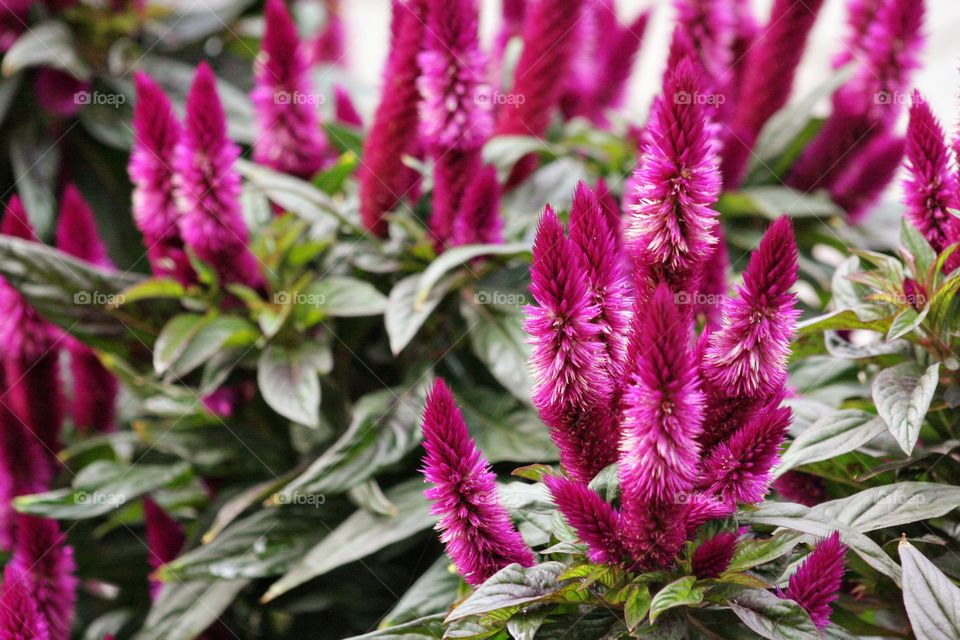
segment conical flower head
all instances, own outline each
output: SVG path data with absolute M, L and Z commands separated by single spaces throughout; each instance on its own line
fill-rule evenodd
M 502 234 L 503 223 L 500 216 L 501 191 L 495 168 L 491 166 L 485 166 L 474 174 L 464 193 L 461 205 L 453 223 L 452 241 L 454 245 L 475 244 L 495 244 L 503 241 Z
M 180 524 L 169 515 L 151 497 L 145 497 L 143 502 L 144 510 L 144 521 L 147 545 L 148 563 L 153 570 L 175 560 L 183 549 L 186 540 L 184 531 Z M 155 598 L 158 594 L 162 586 L 162 582 L 151 578 L 150 583 L 151 596 Z
M 734 8 L 731 0 L 675 0 L 674 5 L 677 12 L 677 26 L 686 36 L 715 86 L 724 79 L 732 63 L 732 46 L 735 33 L 733 20 Z
M 816 546 L 790 578 L 785 596 L 796 602 L 808 612 L 818 629 L 824 629 L 829 623 L 832 610 L 831 604 L 838 596 L 844 571 L 844 562 L 846 546 L 841 543 L 839 533 L 835 532 Z
M 346 39 L 345 26 L 341 15 L 340 0 L 323 0 L 326 15 L 324 24 L 313 43 L 312 48 L 311 62 L 345 66 L 346 50 Z
M 157 83 L 144 72 L 138 70 L 135 74 L 136 98 L 132 119 L 133 141 L 128 171 L 134 187 L 132 202 L 134 220 L 144 239 L 151 268 L 155 274 L 172 276 L 185 284 L 194 281 L 193 271 L 185 252 L 177 223 L 179 212 L 177 208 L 174 187 L 173 154 L 182 132 L 169 99 Z
M 790 291 L 798 277 L 798 253 L 791 223 L 785 216 L 771 225 L 751 258 L 735 297 L 724 301 L 722 326 L 710 335 L 704 356 L 703 371 L 710 383 L 729 397 L 757 398 L 768 396 L 780 388 L 785 380 L 787 359 L 799 312 L 795 307 L 795 297 Z
M 600 470 L 615 460 L 617 436 L 617 417 L 610 404 L 614 390 L 606 365 L 605 347 L 600 338 L 601 327 L 597 322 L 600 311 L 592 299 L 588 270 L 581 252 L 565 235 L 562 225 L 548 205 L 541 220 L 534 244 L 531 271 L 531 293 L 538 305 L 526 307 L 526 328 L 533 346 L 531 360 L 535 383 L 532 399 L 559 449 L 563 466 L 572 477 L 586 483 Z
M 326 142 L 319 127 L 318 108 L 320 99 L 311 89 L 308 73 L 308 61 L 293 20 L 282 0 L 267 0 L 264 13 L 265 31 L 254 75 L 255 87 L 251 95 L 260 131 L 254 145 L 254 157 L 256 161 L 277 170 L 305 179 L 312 177 L 323 164 L 326 148 Z
M 108 257 L 106 247 L 98 231 L 92 211 L 75 185 L 69 183 L 63 193 L 56 233 L 56 246 L 66 253 L 101 267 L 113 267 L 112 263 Z
M 728 567 L 736 549 L 737 541 L 737 535 L 732 532 L 724 531 L 704 541 L 695 551 L 691 562 L 693 574 L 700 579 L 707 579 L 719 577 Z
M 50 640 L 51 636 L 46 622 L 33 598 L 29 582 L 22 579 L 18 572 L 8 565 L 4 570 L 3 582 L 0 586 L 0 640 Z
M 334 84 L 334 94 L 335 102 L 334 109 L 335 119 L 338 123 L 352 127 L 359 128 L 363 126 L 363 120 L 356 108 L 347 90 L 341 84 Z
M 185 245 L 215 269 L 223 283 L 239 283 L 255 288 L 263 282 L 256 262 L 248 247 L 248 233 L 240 208 L 241 181 L 233 166 L 239 154 L 238 146 L 228 138 L 226 118 L 217 92 L 215 75 L 207 63 L 200 63 L 186 101 L 185 127 L 174 154 L 177 188 L 177 203 L 180 210 L 179 226 Z
M 713 449 L 704 464 L 701 484 L 708 493 L 715 495 L 727 502 L 752 504 L 760 502 L 769 490 L 771 469 L 777 463 L 779 450 L 791 420 L 791 412 L 777 402 L 760 411 L 754 418 Z
M 667 282 L 676 292 L 695 293 L 703 265 L 710 255 L 716 240 L 717 213 L 711 208 L 719 195 L 720 177 L 713 149 L 705 106 L 700 99 L 703 92 L 699 71 L 689 59 L 683 59 L 674 71 L 666 73 L 662 95 L 656 99 L 648 126 L 647 139 L 635 177 L 637 185 L 627 231 L 627 245 L 637 266 L 638 285 L 648 295 L 659 281 Z
M 18 543 L 8 566 L 11 575 L 28 584 L 31 595 L 40 613 L 47 622 L 50 640 L 69 640 L 76 598 L 77 579 L 74 574 L 76 569 L 72 548 L 66 545 L 66 538 L 60 531 L 56 521 L 25 515 L 19 517 L 17 523 Z
M 950 213 L 949 209 L 958 207 L 957 179 L 952 170 L 949 150 L 946 146 L 944 132 L 928 104 L 917 91 L 913 93 L 913 101 L 910 108 L 906 142 L 906 158 L 909 175 L 904 186 L 905 200 L 909 220 L 919 230 L 938 253 L 952 243 L 960 241 L 960 221 Z
M 807 473 L 790 470 L 778 477 L 773 484 L 774 490 L 786 500 L 811 507 L 826 501 L 826 488 L 824 482 L 820 477 Z
M 846 168 L 829 190 L 832 200 L 846 212 L 848 222 L 855 224 L 861 222 L 877 202 L 900 168 L 905 146 L 905 139 L 897 134 L 884 132 L 871 140 L 858 154 L 857 161 Z
M 844 44 L 833 59 L 833 67 L 838 68 L 863 55 L 863 43 L 871 23 L 875 20 L 877 13 L 886 0 L 847 0 L 846 4 L 847 14 L 847 34 Z
M 611 564 L 619 563 L 623 558 L 625 551 L 620 538 L 620 517 L 616 509 L 586 485 L 571 479 L 554 476 L 545 476 L 544 481 L 564 518 L 577 533 L 581 540 L 588 545 L 588 557 L 592 563 Z
M 499 498 L 495 476 L 469 434 L 461 412 L 456 406 L 452 393 L 443 381 L 438 379 L 427 398 L 423 419 L 424 448 L 426 453 L 423 470 L 426 480 L 435 486 L 424 493 L 433 503 L 432 513 L 443 516 L 437 526 L 448 554 L 465 580 L 472 585 L 480 584 L 502 568 L 513 563 L 531 567 L 535 557 L 517 532 Z

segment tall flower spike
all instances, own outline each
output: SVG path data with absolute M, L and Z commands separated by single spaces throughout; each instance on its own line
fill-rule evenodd
M 732 18 L 734 14 L 732 0 L 673 0 L 677 13 L 677 26 L 686 35 L 702 63 L 714 87 L 719 87 L 724 80 L 732 63 L 732 46 L 735 33 Z
M 335 106 L 335 119 L 338 123 L 358 128 L 363 127 L 363 120 L 356 108 L 346 89 L 340 84 L 334 84 Z
M 562 464 L 571 477 L 586 484 L 598 472 L 616 460 L 617 417 L 609 405 L 613 395 L 613 385 L 606 367 L 605 347 L 600 338 L 601 326 L 596 322 L 600 312 L 592 299 L 587 268 L 580 252 L 564 234 L 563 227 L 548 205 L 541 220 L 534 243 L 531 270 L 531 293 L 538 305 L 526 307 L 526 328 L 533 346 L 531 361 L 535 382 L 532 399 L 559 449 Z
M 700 74 L 691 59 L 683 59 L 673 72 L 666 73 L 662 93 L 655 101 L 648 128 L 648 139 L 635 176 L 637 186 L 626 236 L 628 248 L 637 267 L 638 299 L 650 294 L 658 281 L 668 283 L 675 292 L 696 292 L 703 266 L 716 242 L 717 213 L 711 208 L 719 195 L 720 177 L 712 146 L 705 107 L 696 97 L 702 92 Z
M 418 118 L 420 97 L 417 81 L 420 72 L 417 57 L 421 50 L 425 29 L 426 0 L 395 0 L 393 4 L 390 51 L 384 69 L 380 102 L 364 144 L 362 164 L 358 173 L 361 218 L 365 227 L 374 234 L 385 236 L 388 230 L 384 214 L 394 210 L 416 183 L 414 172 L 402 162 L 403 155 L 411 152 L 417 143 Z
M 839 533 L 835 532 L 816 546 L 790 578 L 785 596 L 796 602 L 808 612 L 817 629 L 823 629 L 828 625 L 832 609 L 831 605 L 838 597 L 844 570 L 844 562 L 846 546 L 841 543 Z
M 251 96 L 258 122 L 259 134 L 254 145 L 254 160 L 278 171 L 309 180 L 322 166 L 326 151 L 326 142 L 319 126 L 318 103 L 312 91 L 308 71 L 308 60 L 300 40 L 296 25 L 282 0 L 267 0 L 264 13 L 265 30 L 260 53 L 255 64 L 254 87 Z
M 335 65 L 345 65 L 346 51 L 346 38 L 344 22 L 341 16 L 340 0 L 323 0 L 326 13 L 324 25 L 314 41 L 312 47 L 311 63 L 325 63 Z
M 838 177 L 830 189 L 831 199 L 846 212 L 848 222 L 855 224 L 861 222 L 871 210 L 895 176 L 901 165 L 906 141 L 899 135 L 885 132 L 873 138 L 858 155 L 857 162 L 847 167 Z
M 695 363 L 689 347 L 691 336 L 690 316 L 681 312 L 674 302 L 673 293 L 662 283 L 656 290 L 648 308 L 636 316 L 633 334 L 636 345 L 632 350 L 636 355 L 629 360 L 636 364 L 624 391 L 619 464 L 622 530 L 625 544 L 632 555 L 642 567 L 659 567 L 671 562 L 686 539 L 685 517 L 689 507 L 687 501 L 696 478 L 700 452 L 697 440 L 702 421 L 703 405 Z
M 438 379 L 428 397 L 423 417 L 424 448 L 426 452 L 423 471 L 426 480 L 435 486 L 424 493 L 433 503 L 432 513 L 443 516 L 437 526 L 448 554 L 465 580 L 472 585 L 478 585 L 511 562 L 531 567 L 535 560 L 533 554 L 513 525 L 498 496 L 495 476 L 469 434 L 461 412 L 456 406 L 452 393 L 443 381 Z
M 773 484 L 774 490 L 786 500 L 811 507 L 821 503 L 826 500 L 826 488 L 822 479 L 814 475 L 791 470 L 778 477 Z
M 485 166 L 476 173 L 465 190 L 459 212 L 454 220 L 452 240 L 454 245 L 475 244 L 494 244 L 502 242 L 502 230 L 503 224 L 499 214 L 501 192 L 495 168 L 491 166 Z
M 588 546 L 588 557 L 590 561 L 599 564 L 615 564 L 622 560 L 625 552 L 619 536 L 620 518 L 617 510 L 584 484 L 571 479 L 554 476 L 545 476 L 544 481 L 559 509 L 566 520 Z
M 760 502 L 768 491 L 771 480 L 770 471 L 778 459 L 778 453 L 791 419 L 791 411 L 777 403 L 762 410 L 749 422 L 712 450 L 704 464 L 702 485 L 707 492 L 716 495 L 727 502 L 751 504 Z
M 8 566 L 10 576 L 27 584 L 32 597 L 48 626 L 50 640 L 69 640 L 76 599 L 77 579 L 74 574 L 76 569 L 72 548 L 66 545 L 66 536 L 61 534 L 57 521 L 22 514 L 18 519 L 18 543 Z
M 50 640 L 51 636 L 47 622 L 41 614 L 33 598 L 29 583 L 18 576 L 16 570 L 8 565 L 3 571 L 3 581 L 0 587 L 0 639 L 7 640 Z
M 152 569 L 156 569 L 174 560 L 181 552 L 185 543 L 185 534 L 180 524 L 169 515 L 149 497 L 145 497 L 143 502 L 145 529 L 148 552 L 148 563 Z M 150 584 L 151 596 L 155 598 L 162 587 L 162 582 L 151 579 Z
M 136 98 L 132 120 L 133 142 L 128 170 L 134 186 L 132 201 L 134 221 L 143 235 L 149 261 L 154 274 L 173 277 L 185 285 L 195 281 L 195 275 L 185 252 L 177 223 L 179 214 L 174 193 L 174 173 L 171 165 L 175 148 L 181 134 L 181 128 L 169 99 L 157 83 L 144 72 L 138 70 L 135 74 Z
M 600 110 L 617 107 L 622 103 L 628 81 L 633 70 L 637 54 L 643 42 L 651 11 L 647 9 L 626 25 L 617 25 L 613 40 L 605 54 L 601 71 L 601 79 L 597 82 L 596 93 L 594 97 L 597 112 L 593 114 L 594 120 L 603 124 L 604 119 Z
M 878 11 L 883 4 L 885 0 L 847 0 L 847 15 L 848 32 L 844 44 L 834 58 L 833 63 L 834 68 L 839 68 L 862 55 L 864 40 L 871 24 L 874 20 Z
M 769 118 L 786 104 L 791 92 L 794 76 L 806 46 L 807 38 L 823 4 L 823 0 L 775 0 L 767 26 L 762 29 L 749 51 L 745 62 L 744 83 L 741 89 L 742 99 L 734 103 L 734 113 L 724 149 L 723 168 L 724 184 L 733 187 L 739 184 L 751 150 L 763 126 Z
M 917 91 L 913 93 L 906 143 L 906 158 L 909 174 L 904 186 L 905 201 L 908 219 L 923 235 L 938 253 L 952 243 L 960 241 L 960 221 L 951 214 L 949 209 L 958 207 L 957 179 L 951 168 L 950 152 L 945 143 L 944 132 L 929 106 Z
M 632 307 L 628 280 L 622 269 L 616 236 L 597 196 L 580 181 L 575 189 L 570 215 L 570 240 L 581 252 L 588 270 L 588 277 L 593 303 L 599 311 L 597 321 L 601 329 L 599 338 L 605 346 L 607 365 L 611 380 L 621 380 L 626 363 L 627 347 Z
M 492 121 L 490 91 L 485 79 L 486 60 L 479 46 L 478 33 L 478 8 L 476 0 L 427 0 L 427 30 L 425 46 L 418 58 L 422 73 L 418 81 L 422 99 L 420 117 L 424 143 L 434 157 L 434 193 L 429 225 L 439 250 L 451 239 L 455 217 L 459 211 L 471 179 L 481 167 L 480 149 L 492 131 Z
M 70 412 L 76 428 L 81 431 L 88 430 L 103 432 L 112 430 L 115 426 L 115 408 L 118 385 L 114 376 L 106 370 L 95 353 L 87 346 L 75 339 L 69 337 L 64 341 L 69 352 L 73 384 Z M 101 267 L 113 269 L 113 265 L 107 254 L 106 248 L 98 232 L 93 214 L 77 188 L 71 184 L 64 190 L 56 233 L 56 244 L 62 251 Z
M 736 549 L 737 541 L 737 536 L 734 532 L 724 531 L 704 541 L 695 551 L 691 562 L 693 574 L 700 579 L 706 579 L 715 578 L 722 574 L 728 567 Z
M 204 62 L 199 65 L 186 101 L 185 127 L 174 154 L 177 188 L 177 203 L 180 210 L 179 226 L 185 245 L 215 269 L 222 283 L 238 283 L 257 289 L 263 282 L 257 263 L 248 246 L 248 232 L 240 208 L 241 179 L 232 166 L 239 155 L 239 148 L 227 135 L 226 118 L 216 88 L 216 78 L 211 68 Z
M 795 295 L 790 292 L 798 277 L 798 253 L 790 219 L 783 217 L 774 222 L 764 235 L 758 248 L 751 257 L 736 296 L 724 301 L 722 326 L 710 335 L 704 356 L 703 370 L 708 381 L 729 397 L 761 398 L 773 394 L 782 386 L 786 373 L 786 363 L 799 312 L 795 307 Z

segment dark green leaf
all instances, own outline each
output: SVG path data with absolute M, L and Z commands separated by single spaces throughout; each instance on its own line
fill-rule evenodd
M 452 248 L 444 252 L 433 261 L 422 274 L 419 280 L 414 300 L 415 304 L 423 304 L 430 296 L 432 290 L 451 270 L 476 258 L 491 255 L 506 256 L 530 254 L 531 249 L 529 243 L 514 243 L 512 244 L 466 245 Z
M 782 599 L 767 591 L 758 589 L 747 589 L 728 599 L 727 603 L 731 609 L 744 624 L 762 637 L 771 640 L 820 640 L 821 636 L 808 615 L 799 605 L 791 600 Z
M 323 316 L 350 317 L 381 315 L 387 306 L 387 298 L 368 282 L 344 276 L 329 276 L 310 285 L 304 292 L 313 309 Z
M 903 590 L 904 605 L 917 640 L 954 640 L 960 637 L 960 589 L 931 562 L 906 540 L 902 540 L 899 547 L 900 558 L 903 566 L 904 581 Z
M 492 375 L 511 393 L 521 401 L 528 402 L 533 384 L 529 369 L 530 347 L 524 325 L 524 315 L 520 307 L 486 305 L 482 306 L 464 300 L 461 305 L 461 312 L 468 323 L 468 331 L 467 336 L 474 354 L 486 365 Z
M 426 300 L 419 304 L 415 301 L 421 274 L 414 274 L 399 281 L 390 292 L 384 319 L 392 353 L 397 355 L 406 347 L 452 287 L 453 280 L 449 278 L 442 281 L 432 288 L 430 294 Z
M 294 350 L 275 345 L 269 345 L 261 354 L 257 368 L 258 385 L 265 401 L 279 414 L 295 422 L 315 428 L 319 427 L 319 408 L 321 392 L 318 375 L 321 370 L 328 369 L 329 351 L 323 350 L 318 343 L 307 343 Z
M 699 604 L 703 599 L 707 587 L 695 585 L 697 579 L 693 576 L 685 576 L 666 585 L 655 594 L 650 604 L 650 620 L 652 624 L 666 610 L 679 606 L 687 606 Z
M 829 459 L 857 449 L 887 430 L 885 422 L 875 415 L 856 410 L 842 410 L 821 417 L 797 437 L 788 448 L 774 474 L 778 476 L 791 469 L 810 463 Z
M 939 363 L 935 363 L 925 370 L 917 363 L 910 362 L 899 364 L 881 371 L 876 377 L 872 385 L 872 395 L 879 414 L 885 421 L 891 433 L 905 453 L 911 453 L 919 437 L 919 433 L 937 386 L 939 375 Z
M 505 621 L 523 606 L 545 599 L 559 591 L 561 584 L 558 577 L 567 568 L 560 562 L 546 562 L 526 569 L 518 564 L 511 564 L 494 575 L 481 585 L 465 600 L 456 607 L 447 617 L 448 622 L 459 620 L 472 616 L 495 614 L 497 618 Z
M 220 617 L 221 613 L 226 610 L 249 581 L 241 580 L 191 581 L 186 583 L 176 582 L 164 585 L 153 605 L 140 632 L 135 636 L 133 640 L 192 640 L 198 636 Z

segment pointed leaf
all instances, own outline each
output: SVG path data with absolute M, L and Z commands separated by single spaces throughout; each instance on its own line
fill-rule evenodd
M 918 439 L 922 425 L 937 387 L 939 375 L 939 363 L 933 364 L 925 370 L 916 363 L 910 362 L 899 364 L 881 371 L 876 377 L 872 385 L 872 395 L 879 414 L 887 424 L 891 433 L 905 453 L 911 454 Z

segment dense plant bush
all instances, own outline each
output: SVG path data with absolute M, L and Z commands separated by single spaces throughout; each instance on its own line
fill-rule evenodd
M 619 16 L 609 0 L 504 0 L 499 31 L 489 47 L 479 39 L 477 0 L 393 1 L 391 35 L 376 109 L 363 116 L 352 101 L 364 93 L 342 66 L 347 47 L 339 2 L 99 3 L 10 1 L 0 8 L 3 215 L 0 219 L 0 638 L 155 638 L 749 638 L 960 637 L 960 460 L 958 456 L 960 236 L 958 146 L 910 83 L 923 42 L 924 3 L 916 0 L 848 0 L 848 32 L 818 90 L 793 96 L 793 79 L 823 1 L 777 0 L 764 20 L 740 0 L 677 0 L 663 81 L 644 122 L 627 122 L 619 108 L 651 15 Z M 902 168 L 902 204 L 878 204 Z

